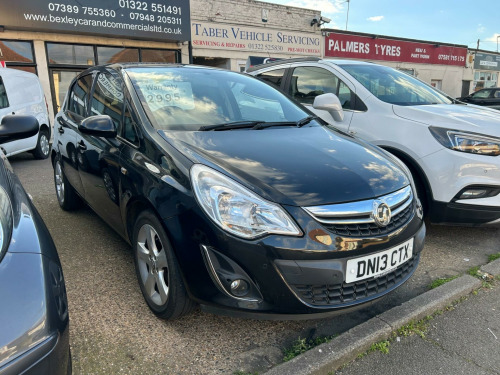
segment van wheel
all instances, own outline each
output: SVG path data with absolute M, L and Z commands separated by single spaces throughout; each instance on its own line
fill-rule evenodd
M 69 211 L 74 209 L 80 206 L 81 202 L 80 198 L 74 189 L 70 184 L 64 174 L 59 155 L 54 162 L 54 180 L 57 198 L 60 206 L 63 210 Z
M 33 154 L 35 159 L 45 159 L 49 157 L 50 153 L 49 134 L 47 130 L 43 129 L 44 130 L 40 130 L 38 140 L 36 147 L 32 152 Z
M 192 311 L 196 305 L 188 296 L 181 276 L 179 266 L 171 245 L 159 220 L 151 211 L 144 211 L 138 217 L 134 226 L 133 238 L 135 269 L 142 293 L 150 309 L 160 318 L 170 320 L 178 318 Z

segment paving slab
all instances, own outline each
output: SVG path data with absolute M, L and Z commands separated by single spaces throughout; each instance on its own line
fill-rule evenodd
M 490 274 L 496 276 L 500 275 L 500 259 L 498 259 L 485 265 L 480 268 L 481 270 L 482 271 Z
M 494 289 L 486 289 L 477 295 L 460 304 L 452 311 L 447 312 L 431 323 L 432 327 L 427 336 L 430 340 L 436 341 L 447 352 L 455 353 L 482 367 L 500 374 L 500 291 L 498 287 Z
M 338 375 L 392 374 L 419 375 L 425 374 L 440 375 L 452 375 L 469 374 L 481 375 L 485 374 L 492 375 L 489 371 L 469 362 L 465 359 L 456 354 L 445 351 L 434 344 L 423 339 L 418 336 L 412 336 L 390 345 L 389 350 L 389 354 L 384 354 L 380 352 L 372 353 L 360 360 L 358 360 L 341 370 L 334 372 Z

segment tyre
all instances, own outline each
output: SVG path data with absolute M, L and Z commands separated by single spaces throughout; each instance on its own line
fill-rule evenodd
M 36 147 L 32 152 L 33 155 L 35 159 L 45 159 L 49 157 L 50 153 L 49 133 L 47 130 L 43 129 L 41 130 L 40 130 Z
M 54 180 L 57 198 L 59 204 L 61 208 L 67 211 L 72 210 L 80 206 L 81 202 L 80 198 L 74 189 L 69 183 L 63 171 L 61 162 L 59 156 L 54 160 Z
M 133 235 L 134 258 L 137 277 L 143 295 L 150 309 L 160 318 L 170 320 L 178 318 L 192 311 L 196 304 L 188 296 L 180 272 L 179 266 L 171 245 L 159 220 L 151 211 L 143 211 L 138 217 L 135 223 Z

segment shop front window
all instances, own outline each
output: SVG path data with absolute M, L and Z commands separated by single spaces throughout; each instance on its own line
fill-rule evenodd
M 32 43 L 28 41 L 20 41 L 0 40 L 0 61 L 4 61 L 7 67 L 27 71 L 36 74 L 36 64 L 34 56 L 33 47 Z
M 141 58 L 143 62 L 162 63 L 174 63 L 178 62 L 177 51 L 166 50 L 154 49 L 141 49 Z
M 135 48 L 106 47 L 97 47 L 97 60 L 99 64 L 106 64 L 128 62 L 139 62 L 139 49 Z
M 94 51 L 93 46 L 81 45 L 67 44 L 47 43 L 47 55 L 49 60 L 49 64 L 76 65 L 83 65 L 90 66 L 95 65 Z
M 474 74 L 474 91 L 476 91 L 484 88 L 497 87 L 498 79 L 498 72 L 486 71 L 476 71 Z

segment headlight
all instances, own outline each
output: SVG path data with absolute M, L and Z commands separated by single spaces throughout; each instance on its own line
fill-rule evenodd
M 200 164 L 195 164 L 191 169 L 191 178 L 195 195 L 199 204 L 212 220 L 224 230 L 245 239 L 251 239 L 268 234 L 278 234 L 298 236 L 303 234 L 287 213 L 278 205 L 265 200 L 226 176 L 210 168 Z
M 12 232 L 13 224 L 12 206 L 11 205 L 10 199 L 6 191 L 0 186 L 0 262 L 7 251 L 9 245 Z
M 496 156 L 500 155 L 500 138 L 493 137 L 479 134 L 460 131 L 435 127 L 430 127 L 429 129 L 432 135 L 444 146 L 451 149 L 462 152 L 491 156 Z

